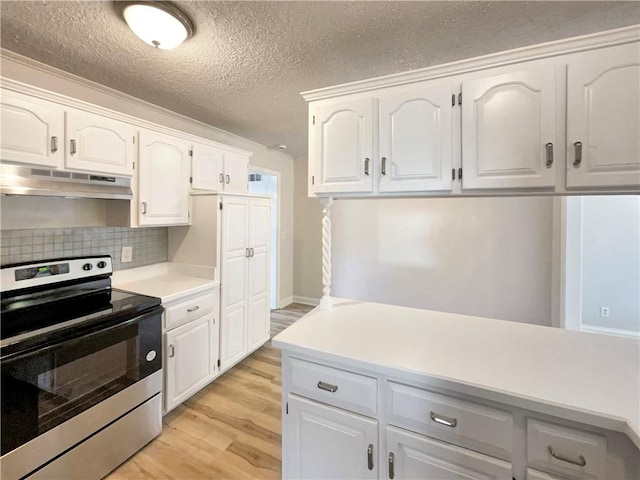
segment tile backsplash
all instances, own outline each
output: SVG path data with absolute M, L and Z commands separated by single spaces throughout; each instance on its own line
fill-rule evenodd
M 134 229 L 117 227 L 80 227 L 78 228 L 60 228 L 5 230 L 0 231 L 0 261 L 2 265 L 13 263 L 61 257 L 108 254 L 112 256 L 114 271 L 153 264 L 167 261 L 168 229 L 164 227 Z M 133 246 L 132 262 L 120 263 L 122 246 Z

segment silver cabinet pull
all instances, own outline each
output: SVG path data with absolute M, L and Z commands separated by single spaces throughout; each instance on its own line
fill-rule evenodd
M 382 157 L 381 162 L 381 173 L 382 175 L 386 175 L 386 161 L 387 161 L 386 157 Z
M 551 168 L 553 164 L 554 159 L 553 156 L 553 144 L 548 142 L 545 146 L 546 154 L 546 166 L 547 168 Z
M 58 151 L 58 137 L 56 136 L 52 136 L 51 139 L 51 152 L 54 153 Z
M 254 257 L 254 248 L 249 248 L 249 255 L 250 257 Z
M 219 183 L 224 183 L 224 175 L 225 174 L 221 173 L 219 175 Z
M 198 310 L 199 310 L 199 306 L 197 304 L 196 306 L 191 308 L 187 309 L 187 312 L 192 313 L 190 312 L 194 312 Z
M 574 143 L 575 156 L 573 166 L 578 169 L 580 165 L 582 160 L 582 142 L 578 142 L 580 141 Z
M 169 357 L 171 358 L 175 356 L 175 352 L 174 345 L 169 345 Z
M 548 450 L 552 457 L 558 460 L 565 462 L 582 467 L 586 466 L 586 460 L 584 456 L 580 455 L 576 458 L 569 457 L 562 454 L 553 449 L 551 445 L 549 445 Z
M 228 175 L 226 175 L 226 184 L 229 184 L 230 182 L 230 176 Z
M 147 202 L 143 202 L 145 201 L 141 202 L 142 204 L 143 209 L 142 214 L 146 214 L 147 212 Z
M 369 471 L 373 470 L 374 466 L 373 457 L 373 444 L 369 444 L 367 451 L 368 467 Z
M 319 389 L 327 391 L 331 393 L 335 393 L 338 389 L 338 386 L 329 384 L 321 381 L 319 381 L 317 385 Z
M 365 162 L 364 171 L 365 175 L 369 175 L 369 166 L 370 160 L 369 158 L 365 158 Z
M 453 428 L 457 427 L 457 419 L 455 418 L 448 417 L 434 413 L 435 412 L 431 411 L 430 416 L 431 420 L 439 424 Z
M 249 248 L 246 248 L 245 251 L 245 255 L 247 258 L 250 257 L 250 252 Z
M 71 139 L 70 142 L 70 154 L 73 155 L 76 153 L 76 141 L 75 139 Z
M 394 478 L 394 454 L 395 453 L 391 452 L 388 457 L 388 473 L 389 479 L 393 480 Z

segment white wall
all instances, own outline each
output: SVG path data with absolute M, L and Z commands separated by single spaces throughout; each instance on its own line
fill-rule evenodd
M 587 326 L 591 325 L 601 327 L 640 332 L 640 196 L 595 196 L 582 198 L 582 323 Z M 610 316 L 606 318 L 599 315 L 601 306 L 609 307 Z
M 549 197 L 537 198 L 513 198 L 384 199 L 370 200 L 336 200 L 333 209 L 333 292 L 335 296 L 546 325 L 551 325 L 553 199 Z M 313 274 L 320 279 L 320 269 L 313 273 L 309 270 L 304 272 L 303 279 Z M 298 268 L 294 282 L 298 283 Z
M 196 121 L 99 85 L 26 58 L 14 59 L 12 54 L 12 59 L 0 57 L 2 76 L 7 78 L 101 106 L 171 128 L 253 152 L 250 164 L 281 172 L 281 200 L 280 204 L 281 242 L 279 261 L 280 280 L 280 301 L 292 298 L 293 290 L 293 157 L 236 135 Z M 210 92 L 213 97 L 216 92 Z

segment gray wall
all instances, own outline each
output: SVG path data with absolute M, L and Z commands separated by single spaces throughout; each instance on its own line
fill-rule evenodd
M 596 196 L 583 198 L 582 214 L 582 324 L 640 332 L 640 196 Z M 601 306 L 609 307 L 611 313 L 608 318 L 599 316 Z
M 83 228 L 61 228 L 1 230 L 0 249 L 2 265 L 13 263 L 61 257 L 107 254 L 112 255 L 114 270 L 127 269 L 167 261 L 167 227 L 134 229 L 115 227 L 85 227 Z M 121 264 L 121 246 L 133 246 L 132 262 Z
M 342 297 L 545 325 L 551 324 L 553 198 L 478 198 L 339 200 L 333 204 L 333 295 Z M 320 278 L 319 269 L 313 274 Z

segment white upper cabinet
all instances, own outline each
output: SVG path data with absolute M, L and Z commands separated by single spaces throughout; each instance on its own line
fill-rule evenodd
M 380 95 L 379 112 L 380 117 L 379 132 L 380 175 L 379 192 L 427 191 L 434 190 L 451 190 L 452 150 L 452 85 L 440 85 L 391 94 Z
M 67 146 L 65 153 L 65 169 L 123 176 L 132 176 L 135 157 L 135 137 L 138 129 L 132 125 L 99 115 L 79 110 L 68 109 L 65 113 L 65 123 Z
M 598 186 L 607 187 L 640 185 L 640 43 L 625 45 L 586 53 L 568 62 L 567 83 L 568 92 L 567 109 L 567 187 L 583 187 Z
M 560 96 L 556 90 L 556 67 L 552 65 L 537 64 L 511 72 L 462 82 L 462 158 L 463 174 L 462 185 L 464 189 L 507 189 L 553 187 L 556 182 L 556 160 L 558 140 L 562 137 L 556 117 L 558 110 L 563 108 Z
M 33 97 L 4 89 L 0 97 L 1 115 L 1 161 L 12 162 L 45 167 L 55 169 L 62 166 L 64 151 L 64 110 L 60 105 Z
M 215 147 L 196 144 L 193 148 L 192 167 L 192 188 L 213 191 L 229 193 L 246 193 L 248 189 L 248 178 L 249 156 L 227 151 Z
M 313 159 L 314 169 L 313 176 L 314 192 L 319 193 L 346 192 L 372 192 L 373 186 L 374 98 L 364 98 L 328 104 L 318 105 L 311 114 L 311 141 L 310 155 Z
M 189 158 L 190 142 L 178 138 L 150 131 L 140 131 L 138 187 L 139 221 L 140 226 L 151 225 L 172 225 L 189 224 Z

